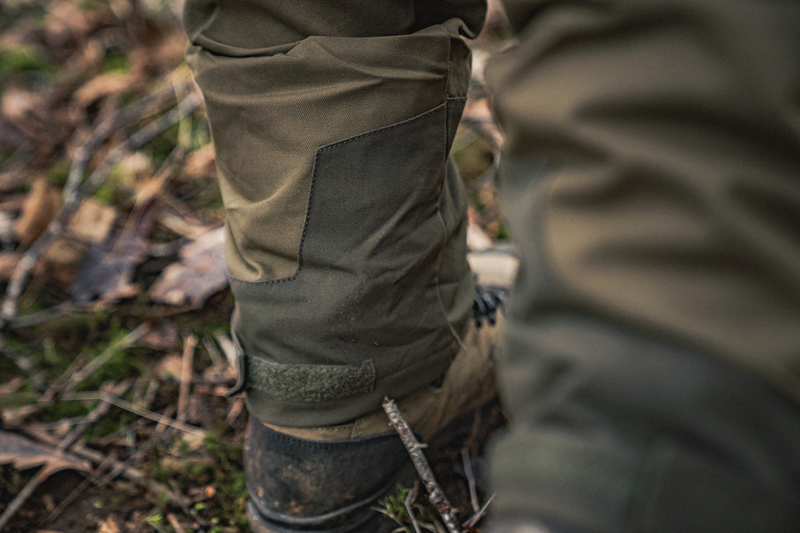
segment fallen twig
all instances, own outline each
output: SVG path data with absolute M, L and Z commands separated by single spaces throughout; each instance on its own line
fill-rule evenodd
M 470 527 L 474 527 L 483 516 L 488 508 L 488 507 L 495 497 L 494 493 L 481 508 L 481 509 L 476 512 L 473 516 L 464 523 L 465 526 Z
M 65 372 L 54 381 L 36 403 L 41 404 L 51 402 L 60 391 L 63 385 L 69 381 L 82 366 L 85 362 L 85 355 L 81 353 L 75 358 Z
M 213 334 L 216 340 L 226 357 L 229 364 L 235 368 L 237 367 L 237 355 L 235 346 L 232 340 L 221 330 L 216 330 Z
M 144 322 L 120 340 L 107 347 L 102 353 L 77 372 L 68 380 L 63 389 L 65 391 L 72 391 L 76 386 L 93 373 L 120 351 L 128 348 L 144 336 L 150 331 L 150 326 Z
M 100 403 L 87 415 L 83 421 L 79 423 L 66 435 L 62 438 L 57 448 L 61 451 L 65 450 L 77 440 L 87 426 L 96 422 L 110 410 L 110 405 L 107 403 Z M 129 380 L 125 380 L 116 386 L 111 388 L 109 394 L 117 396 L 125 393 L 131 384 Z
M 31 382 L 37 390 L 44 390 L 46 387 L 46 383 L 43 377 L 39 374 L 35 372 L 35 368 L 33 362 L 27 357 L 18 353 L 6 344 L 2 336 L 0 336 L 0 351 L 13 361 L 15 365 L 23 371 L 27 375 Z
M 185 528 L 181 525 L 176 516 L 172 513 L 167 513 L 167 519 L 175 531 L 175 533 L 185 533 Z
M 453 509 L 435 478 L 424 454 L 421 450 L 426 446 L 418 441 L 398 410 L 395 401 L 386 397 L 382 405 L 391 423 L 395 428 L 407 450 L 418 473 L 429 494 L 429 498 L 441 516 L 445 525 L 450 533 L 463 533 L 455 518 Z
M 177 418 L 180 422 L 185 422 L 187 418 L 187 410 L 192 373 L 192 369 L 195 349 L 197 345 L 198 340 L 196 336 L 192 334 L 185 338 L 180 379 L 180 386 L 178 403 Z
M 149 410 L 123 399 L 107 393 L 81 393 L 65 394 L 61 399 L 68 400 L 101 400 L 138 415 L 188 433 L 205 438 L 206 436 L 206 431 L 160 414 Z

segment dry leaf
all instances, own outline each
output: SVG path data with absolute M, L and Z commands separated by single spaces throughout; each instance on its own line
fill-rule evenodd
M 84 241 L 97 244 L 101 244 L 106 241 L 112 229 L 118 213 L 114 207 L 108 206 L 93 198 L 88 198 L 79 208 L 70 221 L 67 229 L 70 235 Z
M 120 533 L 121 530 L 119 526 L 113 516 L 109 516 L 106 520 L 100 522 L 99 526 L 98 533 Z
M 9 252 L 7 253 L 0 253 L 0 281 L 8 281 L 21 257 L 18 253 Z
M 86 461 L 69 454 L 42 445 L 16 434 L 0 430 L 0 464 L 12 464 L 18 471 L 38 466 L 43 466 L 42 475 L 47 476 L 64 469 L 87 471 L 91 470 L 91 465 Z
M 172 354 L 164 357 L 159 363 L 157 369 L 157 376 L 162 379 L 170 379 L 179 380 L 181 375 L 182 365 L 182 358 L 180 355 Z
M 31 190 L 24 202 L 21 215 L 16 224 L 15 231 L 20 241 L 27 246 L 34 242 L 44 231 L 57 214 L 61 204 L 61 196 L 55 188 L 48 184 L 44 178 L 39 178 L 34 181 Z
M 151 328 L 149 332 L 139 341 L 140 345 L 160 350 L 166 350 L 174 348 L 179 345 L 180 339 L 177 327 L 173 322 L 163 321 L 156 327 Z
M 148 206 L 137 220 L 131 225 L 132 231 L 126 231 L 112 244 L 101 246 L 91 245 L 81 264 L 81 269 L 70 290 L 74 298 L 79 302 L 87 302 L 99 297 L 104 303 L 131 297 L 142 291 L 139 286 L 131 283 L 136 267 L 147 258 L 149 247 L 146 237 L 153 224 L 154 211 L 159 210 L 157 205 Z
M 183 247 L 180 252 L 180 262 L 168 266 L 152 286 L 149 292 L 151 298 L 155 301 L 178 306 L 188 301 L 196 308 L 200 307 L 209 297 L 227 286 L 227 268 L 224 257 L 224 228 L 220 227 L 205 234 L 193 242 Z
M 183 168 L 183 175 L 190 178 L 195 178 L 207 176 L 216 176 L 215 153 L 214 148 L 212 144 L 208 144 L 203 147 L 191 153 L 187 158 Z
M 129 89 L 133 78 L 127 74 L 111 72 L 98 75 L 83 85 L 74 93 L 73 98 L 72 105 L 78 108 L 84 108 L 100 98 L 111 95 L 120 94 Z

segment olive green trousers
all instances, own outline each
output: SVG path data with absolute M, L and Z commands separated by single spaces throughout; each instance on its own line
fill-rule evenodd
M 795 0 L 653 0 L 562 1 L 508 0 L 505 5 L 520 45 L 492 60 L 486 72 L 505 137 L 500 198 L 522 260 L 510 307 L 498 380 L 513 424 L 492 451 L 493 531 L 537 531 L 536 523 L 555 531 L 800 531 L 800 3 Z M 485 7 L 481 1 L 186 1 L 185 23 L 192 45 L 188 56 L 206 100 L 228 219 L 227 259 L 237 306 L 233 324 L 252 414 L 273 424 L 303 426 L 340 423 L 376 409 L 383 395 L 403 396 L 441 375 L 456 350 L 471 307 L 472 280 L 464 255 L 465 197 L 446 157 L 469 85 L 469 52 L 462 39 L 478 33 Z

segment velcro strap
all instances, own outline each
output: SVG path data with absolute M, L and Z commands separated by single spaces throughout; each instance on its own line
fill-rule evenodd
M 374 362 L 370 359 L 355 365 L 296 365 L 271 362 L 258 358 L 246 356 L 246 387 L 252 389 L 278 400 L 302 402 L 318 402 L 347 399 L 362 394 L 371 392 L 375 387 L 376 373 Z

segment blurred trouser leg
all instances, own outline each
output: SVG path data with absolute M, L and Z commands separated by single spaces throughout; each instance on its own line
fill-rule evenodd
M 522 255 L 498 377 L 513 429 L 495 444 L 491 464 L 496 497 L 492 532 L 534 531 L 536 522 L 559 532 L 798 531 L 800 524 L 800 208 L 800 3 L 793 1 L 667 1 L 551 2 L 507 0 L 507 11 L 520 36 L 520 46 L 494 60 L 486 72 L 507 138 L 502 173 L 502 205 Z
M 473 299 L 473 283 L 465 254 L 466 197 L 447 155 L 462 111 L 469 82 L 469 50 L 460 36 L 477 33 L 485 10 L 482 0 L 453 2 L 371 1 L 216 2 L 188 0 L 183 19 L 192 44 L 188 58 L 204 95 L 216 151 L 222 193 L 227 212 L 227 260 L 236 307 L 232 325 L 251 419 L 245 450 L 251 528 L 258 533 L 293 530 L 336 531 L 379 531 L 386 527 L 371 508 L 399 479 L 409 460 L 379 407 L 384 396 L 405 399 L 400 403 L 415 428 L 428 437 L 463 407 L 460 397 L 475 401 L 481 378 L 491 368 L 486 343 L 470 343 L 467 332 Z M 442 387 L 428 386 L 441 377 Z M 465 353 L 465 344 L 479 349 Z

